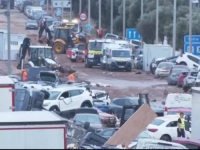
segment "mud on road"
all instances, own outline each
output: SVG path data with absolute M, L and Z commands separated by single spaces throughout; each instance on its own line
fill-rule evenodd
M 116 72 L 118 71 L 111 72 L 102 70 L 98 67 L 90 68 L 85 68 L 83 63 L 73 63 L 63 54 L 59 55 L 56 55 L 58 62 L 63 65 L 69 65 L 76 69 L 78 78 L 81 79 L 96 83 L 108 84 L 112 87 L 98 87 L 98 89 L 103 89 L 110 93 L 111 98 L 131 96 L 135 96 L 139 93 L 149 93 L 150 99 L 151 100 L 163 101 L 166 97 L 166 93 L 172 93 L 181 92 L 183 91 L 175 86 L 168 86 L 166 80 L 155 79 L 153 75 L 142 72 L 142 74 L 136 74 L 134 71 L 130 72 Z M 40 45 L 37 42 L 38 31 L 32 30 L 25 30 L 25 23 L 27 19 L 24 15 L 17 10 L 12 10 L 11 15 L 11 33 L 26 34 L 30 38 L 33 45 Z M 7 21 L 5 15 L 0 14 L 0 29 L 5 29 L 6 31 L 7 25 Z M 7 68 L 6 66 L 7 62 L 0 61 L 0 72 L 6 72 Z M 20 72 L 16 68 L 16 61 L 12 61 L 12 70 L 14 74 Z M 6 11 L 4 10 L 0 10 L 0 13 Z

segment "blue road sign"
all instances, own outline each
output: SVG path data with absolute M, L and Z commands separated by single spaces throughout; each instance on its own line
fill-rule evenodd
M 57 16 L 61 16 L 62 13 L 62 9 L 61 8 L 57 8 L 56 16 L 57 14 Z
M 200 35 L 192 35 L 192 43 L 195 43 L 200 42 Z M 190 41 L 190 37 L 191 36 L 188 35 L 184 36 L 184 41 L 185 43 L 189 43 Z
M 86 24 L 86 28 L 87 30 L 91 30 L 91 25 L 90 24 Z
M 126 38 L 130 40 L 140 40 L 141 38 L 141 36 L 136 29 L 132 28 L 127 28 L 126 31 Z
M 45 0 L 40 0 L 40 6 L 43 6 L 45 2 Z

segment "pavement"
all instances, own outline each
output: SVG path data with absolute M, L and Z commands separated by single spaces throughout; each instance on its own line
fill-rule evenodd
M 134 70 L 131 72 L 110 72 L 101 70 L 98 66 L 90 69 L 84 67 L 84 63 L 73 63 L 67 58 L 65 54 L 56 55 L 56 56 L 58 62 L 63 65 L 68 65 L 77 70 L 77 74 L 79 79 L 86 80 L 95 83 L 109 84 L 111 87 L 95 87 L 98 89 L 104 89 L 110 94 L 111 98 L 120 97 L 131 96 L 135 96 L 140 93 L 149 93 L 150 100 L 154 100 L 161 101 L 165 100 L 166 96 L 163 91 L 167 91 L 170 93 L 179 93 L 183 90 L 174 86 L 168 86 L 166 80 L 167 79 L 155 79 L 154 76 L 148 73 L 144 72 L 141 74 L 136 74 Z M 17 10 L 12 10 L 11 15 L 11 33 L 26 34 L 30 38 L 33 45 L 40 45 L 37 42 L 37 35 L 38 31 L 29 30 L 25 30 L 25 23 L 27 19 L 24 15 Z M 0 10 L 0 25 L 0 29 L 5 29 L 6 31 L 7 25 L 6 18 L 1 12 L 3 12 L 6 10 Z M 7 61 L 0 61 L 0 74 L 7 74 Z M 12 61 L 12 75 L 21 72 L 16 69 L 17 61 Z

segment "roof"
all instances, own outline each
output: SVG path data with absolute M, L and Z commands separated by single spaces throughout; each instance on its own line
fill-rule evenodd
M 32 45 L 34 46 L 30 46 L 30 48 L 53 48 L 50 46 L 38 45 Z
M 0 85 L 3 85 L 14 84 L 14 81 L 10 78 L 7 76 L 0 76 Z
M 67 121 L 63 118 L 62 118 L 54 113 L 49 111 L 18 111 L 14 112 L 0 112 L 0 124 L 3 123 L 17 123 L 21 122 L 19 123 L 34 122 L 46 122 Z
M 171 109 L 172 108 L 168 109 L 168 112 L 174 112 L 178 111 L 183 112 L 191 112 L 191 108 L 173 108 Z
M 69 90 L 80 89 L 85 89 L 85 88 L 77 86 L 68 86 L 70 87 L 65 86 L 64 87 L 60 87 L 49 90 L 50 91 L 60 91 L 60 92 Z

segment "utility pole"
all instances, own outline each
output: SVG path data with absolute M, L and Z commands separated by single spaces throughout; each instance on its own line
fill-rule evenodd
M 63 20 L 63 1 L 65 0 L 62 0 L 62 11 L 61 20 Z
M 90 19 L 91 15 L 91 2 L 92 1 L 88 0 L 88 23 L 90 26 L 91 23 L 91 19 L 90 21 L 91 17 Z M 89 29 L 89 33 L 90 35 L 90 31 Z
M 72 0 L 70 0 L 70 21 L 72 21 Z
M 109 18 L 111 18 L 110 31 L 113 35 L 113 0 L 111 0 L 111 17 Z
M 160 43 L 159 42 L 159 36 L 158 38 L 159 32 L 159 0 L 156 0 L 156 44 Z
M 143 0 L 141 0 L 141 21 L 143 18 L 143 8 L 144 4 Z M 143 38 L 141 36 L 141 46 L 143 49 Z
M 47 14 L 49 14 L 49 0 L 47 0 Z
M 123 0 L 123 38 L 125 38 L 125 33 L 126 23 L 125 21 L 126 17 L 125 19 L 126 13 L 125 15 L 126 4 L 126 0 Z
M 101 0 L 99 0 L 99 26 L 98 24 L 100 30 L 101 28 Z
M 79 15 L 82 11 L 82 0 L 79 0 Z
M 175 56 L 176 46 L 176 10 L 177 4 L 177 0 L 174 0 L 174 4 L 173 17 L 173 56 Z
M 10 43 L 11 45 L 10 40 L 10 23 L 11 25 L 10 18 L 10 0 L 7 0 L 7 10 L 6 14 L 7 18 L 7 48 L 8 54 L 7 52 L 8 57 L 7 55 L 8 59 L 8 74 L 9 76 L 12 72 L 11 65 L 11 61 L 10 54 L 11 56 Z
M 189 38 L 190 36 L 189 40 L 190 38 L 189 43 L 189 49 L 190 47 L 189 52 L 192 53 L 192 0 L 189 0 Z

